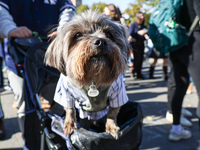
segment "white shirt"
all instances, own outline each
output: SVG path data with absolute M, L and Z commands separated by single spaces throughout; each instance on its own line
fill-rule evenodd
M 84 111 L 80 105 L 81 102 L 81 104 L 88 103 L 89 100 L 87 96 L 79 89 L 71 84 L 67 78 L 67 77 L 62 74 L 61 74 L 58 82 L 57 85 L 54 97 L 54 100 L 61 105 L 67 108 L 72 108 L 75 106 L 78 110 L 79 108 L 79 115 L 81 119 L 87 118 L 90 120 L 96 120 L 100 119 L 105 116 L 108 112 L 109 106 L 104 109 L 100 111 L 94 112 Z M 117 80 L 112 83 L 108 91 L 107 96 L 108 97 L 110 106 L 114 108 L 117 107 L 119 107 L 123 105 L 127 102 L 128 102 L 128 98 L 123 80 L 123 76 L 121 75 L 120 75 Z

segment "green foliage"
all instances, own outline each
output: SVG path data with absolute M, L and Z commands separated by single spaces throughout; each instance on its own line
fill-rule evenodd
M 146 4 L 150 6 L 151 6 L 155 7 L 160 1 L 161 0 L 148 0 Z
M 96 10 L 98 12 L 102 14 L 106 5 L 106 3 L 102 3 L 98 2 L 100 3 L 94 3 L 91 8 L 92 10 Z
M 82 12 L 89 9 L 95 10 L 99 13 L 103 13 L 103 11 L 106 5 L 106 3 L 102 3 L 98 2 L 100 3 L 94 3 L 90 9 L 88 6 L 89 5 L 80 5 L 80 6 L 76 8 L 76 12 Z
M 89 9 L 88 5 L 80 5 L 80 6 L 76 8 L 76 12 L 82 12 Z
M 130 3 L 128 8 L 123 12 L 123 14 L 127 14 L 130 17 L 128 22 L 127 23 L 128 26 L 134 21 L 136 14 L 142 7 L 145 14 L 145 23 L 147 26 L 148 28 L 148 22 L 150 18 L 151 13 L 149 13 L 150 10 L 157 5 L 160 1 L 161 0 L 137 0 L 136 4 L 134 4 Z M 148 6 L 145 10 L 143 7 L 144 3 L 147 7 Z
M 136 15 L 136 14 L 140 9 L 142 6 L 143 5 L 137 4 L 131 4 L 130 2 L 129 6 L 130 7 L 126 9 L 123 13 L 123 14 L 127 14 L 129 16 L 129 20 L 130 20 L 128 24 L 129 26 L 131 22 L 133 22 L 134 19 Z
M 151 9 L 157 5 L 160 1 L 161 0 L 137 0 L 135 4 L 130 3 L 128 8 L 122 13 L 124 14 L 126 14 L 130 17 L 127 19 L 126 18 L 126 22 L 128 26 L 134 21 L 136 14 L 141 8 L 143 8 L 144 3 L 145 5 L 149 7 L 143 11 L 145 11 L 145 23 L 148 27 L 148 22 L 150 18 L 151 12 L 150 14 L 148 8 Z M 89 9 L 88 5 L 81 5 L 75 10 L 78 12 L 82 12 L 88 9 L 96 10 L 97 12 L 102 13 L 103 13 L 104 8 L 108 4 L 104 3 L 98 2 L 100 3 L 94 3 Z

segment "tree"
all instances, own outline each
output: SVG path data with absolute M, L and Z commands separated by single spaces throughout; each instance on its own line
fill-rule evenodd
M 147 5 L 155 7 L 160 1 L 161 0 L 146 0 L 147 2 L 146 1 Z
M 132 22 L 133 21 L 135 17 L 137 12 L 139 11 L 142 6 L 143 5 L 137 4 L 131 4 L 130 2 L 129 6 L 130 7 L 126 9 L 123 13 L 123 14 L 127 14 L 129 16 L 129 20 Z
M 91 9 L 96 11 L 97 11 L 97 12 L 102 14 L 106 5 L 106 3 L 102 3 L 98 2 L 100 3 L 95 3 L 92 5 Z M 80 6 L 76 8 L 76 12 L 82 12 L 86 10 L 90 9 L 88 6 L 89 5 L 80 5 Z
M 76 12 L 82 12 L 89 9 L 88 5 L 80 5 L 80 6 L 76 8 Z
M 100 3 L 94 3 L 91 8 L 92 10 L 96 10 L 98 12 L 102 14 L 106 5 L 106 3 L 102 3 L 98 2 Z
M 150 18 L 151 12 L 151 10 L 161 1 L 159 0 L 137 0 L 136 4 L 132 4 L 130 3 L 128 8 L 123 12 L 123 14 L 127 14 L 129 17 L 128 21 L 127 19 L 127 24 L 130 25 L 134 20 L 137 12 L 142 9 L 144 11 L 145 15 L 145 21 L 147 26 L 148 26 L 148 22 Z

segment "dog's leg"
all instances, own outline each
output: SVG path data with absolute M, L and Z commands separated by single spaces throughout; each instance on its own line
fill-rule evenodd
M 76 118 L 76 110 L 73 108 L 65 108 L 66 114 L 66 116 L 64 126 L 64 133 L 67 135 L 71 134 L 74 130 L 75 129 L 77 129 Z
M 118 127 L 116 122 L 117 120 L 117 116 L 119 112 L 120 108 L 121 107 L 114 108 L 110 107 L 109 110 L 108 114 L 107 115 L 106 128 L 106 132 L 108 132 L 116 139 L 118 139 L 118 133 L 120 128 Z

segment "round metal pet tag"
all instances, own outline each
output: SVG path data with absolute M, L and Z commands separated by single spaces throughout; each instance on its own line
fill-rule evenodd
M 89 88 L 88 92 L 88 96 L 93 97 L 95 97 L 99 95 L 99 91 L 97 90 L 95 85 L 91 85 Z

